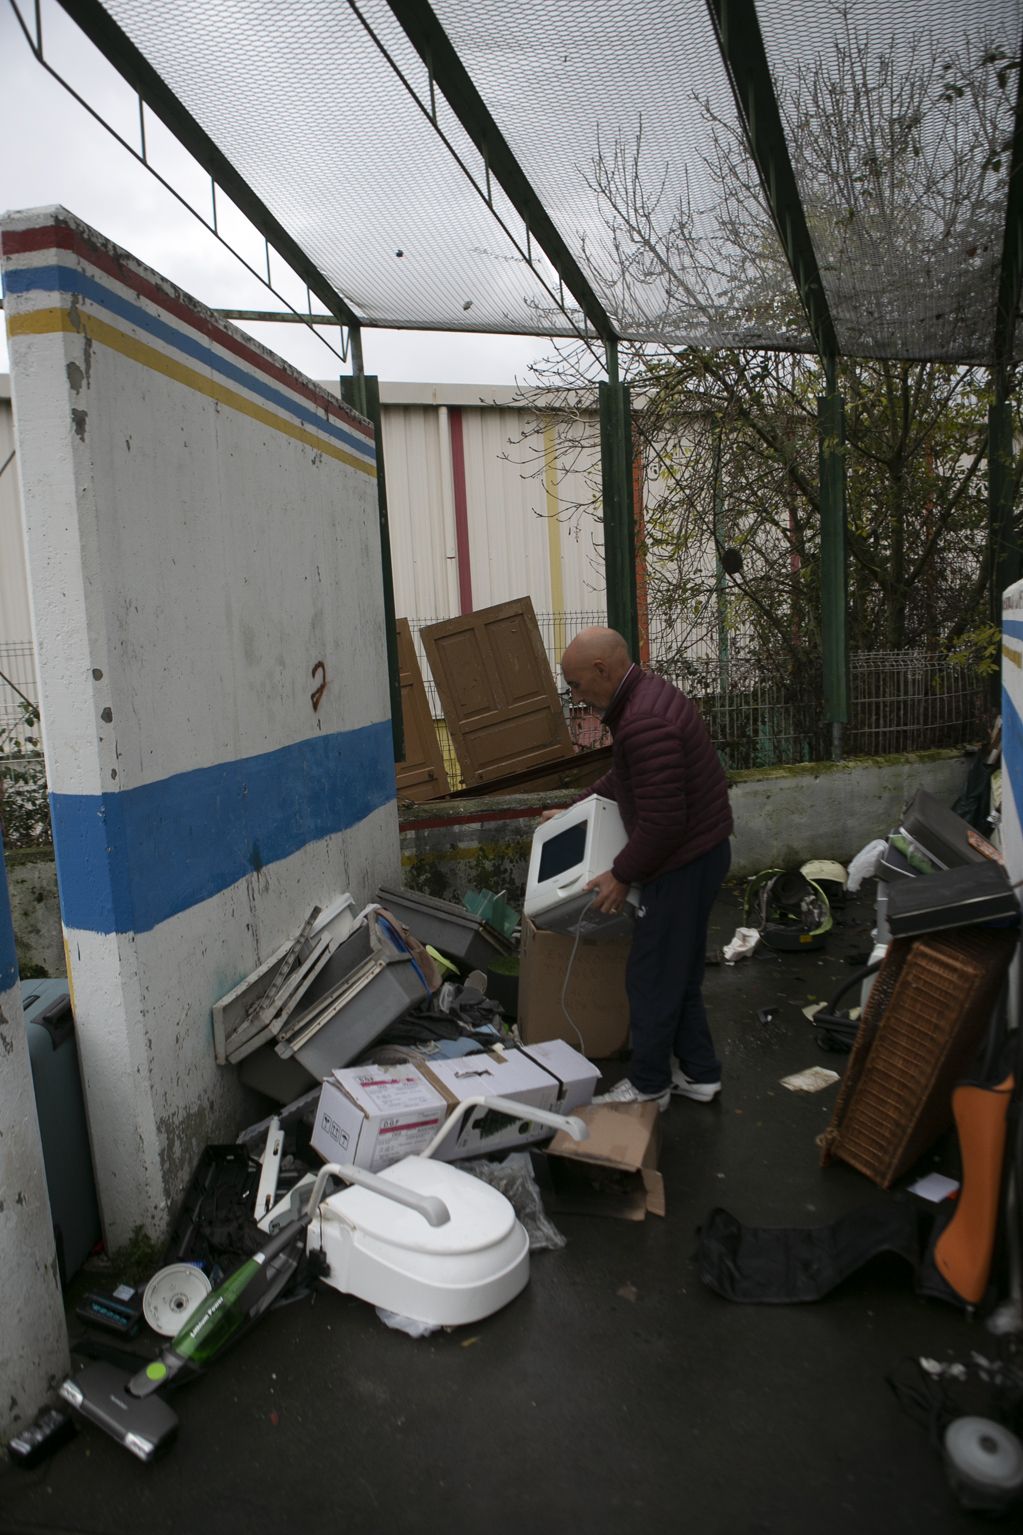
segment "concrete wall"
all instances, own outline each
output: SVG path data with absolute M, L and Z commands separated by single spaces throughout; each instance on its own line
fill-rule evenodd
M 0 844 L 0 1291 L 4 1302 L 0 1318 L 0 1440 L 4 1440 L 30 1420 L 67 1369 L 69 1360 L 57 1263 L 20 992 L 2 848 Z
M 731 800 L 735 822 L 731 878 L 745 877 L 771 866 L 796 866 L 811 858 L 832 858 L 846 864 L 869 840 L 886 835 L 898 821 L 902 808 L 919 786 L 951 805 L 965 782 L 967 764 L 961 754 L 935 752 L 835 764 L 812 764 L 731 775 Z M 573 790 L 488 798 L 402 808 L 401 833 L 404 882 L 426 893 L 459 899 L 467 888 L 506 889 L 513 904 L 520 900 L 526 874 L 532 832 L 542 810 L 550 805 L 571 803 L 580 796 Z
M 233 1137 L 242 1106 L 234 1076 L 213 1064 L 210 1005 L 296 929 L 312 905 L 348 889 L 361 901 L 398 868 L 372 429 L 305 379 L 66 213 L 52 209 L 7 216 L 1 226 L 16 433 L 58 879 L 106 1239 L 116 1246 L 139 1224 L 158 1231 L 207 1140 Z M 327 687 L 313 706 L 319 662 Z
M 770 866 L 800 862 L 811 857 L 834 857 L 846 863 L 867 842 L 891 829 L 914 790 L 922 785 L 951 806 L 965 782 L 969 764 L 959 753 L 946 752 L 852 762 L 836 767 L 825 763 L 734 775 L 731 792 L 737 825 L 733 846 L 732 878 L 743 878 Z M 423 892 L 460 900 L 467 888 L 508 889 L 511 902 L 518 900 L 525 878 L 531 835 L 542 810 L 552 804 L 572 802 L 574 791 L 547 791 L 533 795 L 495 796 L 401 808 L 401 854 L 403 882 Z M 61 973 L 47 968 L 60 946 L 60 922 L 53 862 L 44 854 L 22 864 L 23 854 L 10 857 L 11 899 L 20 957 L 45 973 Z

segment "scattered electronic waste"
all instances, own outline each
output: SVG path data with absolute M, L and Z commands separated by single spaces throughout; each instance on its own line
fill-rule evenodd
M 888 1383 L 901 1407 L 924 1429 L 934 1450 L 941 1458 L 950 1490 L 964 1510 L 990 1518 L 998 1518 L 1019 1510 L 1023 1502 L 1023 1446 L 1019 1431 L 1023 1426 L 1023 1372 L 1012 1355 L 1003 1352 L 992 1358 L 974 1349 L 967 1356 L 947 1361 L 924 1357 L 904 1359 L 888 1376 Z
M 592 879 L 609 870 L 628 839 L 615 801 L 592 794 L 538 826 L 533 835 L 523 908 L 524 915 L 538 928 L 579 934 L 588 938 L 612 939 L 628 932 L 639 900 L 638 886 L 630 887 L 622 913 L 602 913 L 592 909 L 593 893 L 586 888 Z
M 485 914 L 472 912 L 467 907 L 399 887 L 381 886 L 376 893 L 376 902 L 396 917 L 426 945 L 431 945 L 462 967 L 485 970 L 495 959 L 514 953 L 515 946 L 502 925 L 494 926 Z M 517 914 L 513 913 L 515 927 L 518 922 Z
M 314 1211 L 310 1208 L 280 1231 L 207 1296 L 206 1300 L 186 1317 L 181 1328 L 156 1359 L 144 1364 L 133 1375 L 105 1361 L 96 1361 L 62 1383 L 59 1395 L 79 1414 L 108 1433 L 140 1460 L 151 1461 L 167 1448 L 178 1431 L 178 1416 L 158 1393 L 183 1372 L 195 1374 L 210 1364 L 267 1310 L 294 1275 L 305 1254 L 305 1232 Z
M 73 1438 L 76 1432 L 74 1422 L 70 1414 L 58 1408 L 47 1407 L 41 1411 L 33 1421 L 18 1432 L 7 1444 L 7 1450 L 14 1465 L 26 1470 L 32 1469 Z
M 352 1061 L 396 1019 L 436 989 L 438 974 L 425 946 L 386 911 L 374 903 L 355 916 L 351 895 L 344 895 L 323 914 L 314 907 L 297 938 L 213 1006 L 215 1053 L 219 1064 L 239 1065 L 242 1082 L 285 1104 L 334 1067 Z
M 1001 1515 L 1019 1507 L 1023 1499 L 1023 1444 L 1017 1436 L 998 1422 L 986 1418 L 972 1416 L 955 1419 L 946 1429 L 943 1442 L 945 1469 L 951 1487 L 963 1507 L 974 1512 Z
M 129 1338 L 138 1333 L 144 1316 L 144 1299 L 135 1287 L 122 1284 L 109 1289 L 90 1289 L 84 1292 L 75 1307 L 77 1317 L 88 1325 L 97 1327 Z
M 143 1307 L 146 1322 L 155 1333 L 168 1337 L 174 1337 L 183 1323 L 212 1289 L 211 1282 L 199 1267 L 193 1264 L 172 1264 L 158 1271 L 149 1282 L 144 1292 Z
M 482 1094 L 464 1099 L 420 1154 L 402 1157 L 378 1174 L 349 1164 L 325 1163 L 313 1181 L 302 1209 L 206 1296 L 186 1310 L 182 1275 L 166 1270 L 157 1277 L 157 1332 L 181 1297 L 182 1324 L 158 1356 L 132 1374 L 104 1360 L 92 1362 L 61 1384 L 61 1399 L 143 1461 L 152 1461 L 170 1445 L 178 1430 L 178 1415 L 159 1394 L 181 1378 L 204 1371 L 267 1311 L 307 1263 L 323 1283 L 425 1326 L 451 1326 L 477 1321 L 508 1303 L 523 1289 L 529 1278 L 529 1239 L 508 1200 L 498 1189 L 434 1157 L 445 1141 L 476 1110 L 518 1121 L 524 1112 L 522 1103 Z M 587 1134 L 583 1121 L 530 1105 L 530 1118 L 579 1140 Z M 345 1186 L 324 1197 L 332 1179 Z
M 358 914 L 349 895 L 310 910 L 298 933 L 214 1007 L 215 1058 L 249 1078 L 277 1107 L 230 1146 L 207 1146 L 177 1214 L 159 1267 L 144 1287 L 94 1288 L 78 1306 L 80 1321 L 135 1341 L 136 1369 L 96 1356 L 61 1386 L 62 1401 L 145 1461 L 171 1444 L 179 1423 L 169 1392 L 211 1365 L 271 1307 L 321 1286 L 367 1302 L 387 1324 L 414 1334 L 474 1324 L 508 1305 L 528 1284 L 531 1247 L 563 1244 L 543 1209 L 640 1219 L 665 1213 L 655 1104 L 591 1105 L 598 1071 L 586 1057 L 617 1050 L 626 1009 L 617 988 L 632 916 L 588 925 L 585 884 L 613 860 L 615 806 L 591 796 L 537 830 L 524 916 L 491 892 L 475 893 L 476 911 L 388 885 Z M 1002 1202 L 1019 1184 L 1012 1115 L 1023 1071 L 1004 1068 L 1007 1039 L 991 1013 L 1017 936 L 1018 904 L 995 848 L 929 797 L 917 794 L 869 860 L 877 883 L 875 953 L 810 1020 L 819 1046 L 851 1055 L 823 1150 L 890 1188 L 947 1122 L 954 1122 L 964 1170 L 957 1197 L 932 1205 L 906 1196 L 811 1230 L 743 1226 L 724 1210 L 713 1211 L 701 1234 L 699 1257 L 703 1282 L 735 1301 L 817 1300 L 877 1252 L 895 1252 L 911 1263 L 917 1291 L 969 1310 L 990 1303 Z M 747 887 L 743 954 L 763 946 L 796 953 L 820 948 L 854 880 L 833 860 L 812 860 L 795 869 L 767 869 Z M 1015 1505 L 1018 1439 L 1004 1423 L 960 1412 L 942 1442 L 948 1480 L 964 1506 L 992 1513 Z M 586 938 L 600 993 L 579 1012 L 585 1038 L 566 1005 L 580 938 Z M 26 1430 L 23 1464 L 33 1463 L 75 1432 L 72 1418 L 60 1411 Z M 519 952 L 518 1019 L 487 994 L 487 970 Z M 899 1021 L 934 1008 L 926 1059 Z M 784 1081 L 805 1091 L 836 1079 L 817 1066 Z M 962 1080 L 990 1028 L 983 1082 Z M 548 1231 L 535 1243 L 522 1209 L 526 1196 Z M 885 1108 L 869 1156 L 857 1143 L 876 1123 L 878 1102 Z M 758 1009 L 760 1024 L 775 1025 L 779 1007 Z M 962 989 L 932 985 L 938 970 Z
M 823 948 L 833 924 L 830 902 L 822 886 L 800 870 L 767 869 L 754 876 L 747 885 L 744 901 L 744 924 L 756 929 L 767 947 L 782 950 L 810 951 Z

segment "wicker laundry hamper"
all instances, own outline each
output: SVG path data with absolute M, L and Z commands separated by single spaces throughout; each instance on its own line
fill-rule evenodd
M 823 1166 L 837 1157 L 886 1188 L 899 1178 L 952 1122 L 951 1098 L 954 1085 L 968 1073 L 985 1032 L 1018 940 L 1017 930 L 972 927 L 955 929 L 892 942 L 871 989 L 828 1129 L 818 1138 Z

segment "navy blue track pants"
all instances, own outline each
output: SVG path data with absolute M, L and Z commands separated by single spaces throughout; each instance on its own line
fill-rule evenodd
M 701 990 L 704 971 L 708 922 L 713 903 L 730 867 L 730 845 L 727 838 L 698 859 L 642 885 L 626 973 L 626 988 L 629 1002 L 632 1055 L 628 1077 L 641 1093 L 660 1093 L 670 1085 L 673 1055 L 687 1075 L 696 1082 L 718 1082 L 722 1070 L 714 1048 Z

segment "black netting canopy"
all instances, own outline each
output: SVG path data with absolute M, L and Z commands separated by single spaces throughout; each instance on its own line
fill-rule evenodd
M 357 323 L 380 326 L 649 339 L 674 344 L 770 346 L 855 355 L 993 362 L 1020 356 L 1015 330 L 1021 263 L 1019 80 L 1022 0 L 502 0 L 127 0 L 63 0 L 71 13 L 194 150 L 213 149 L 275 226 L 280 226 Z

